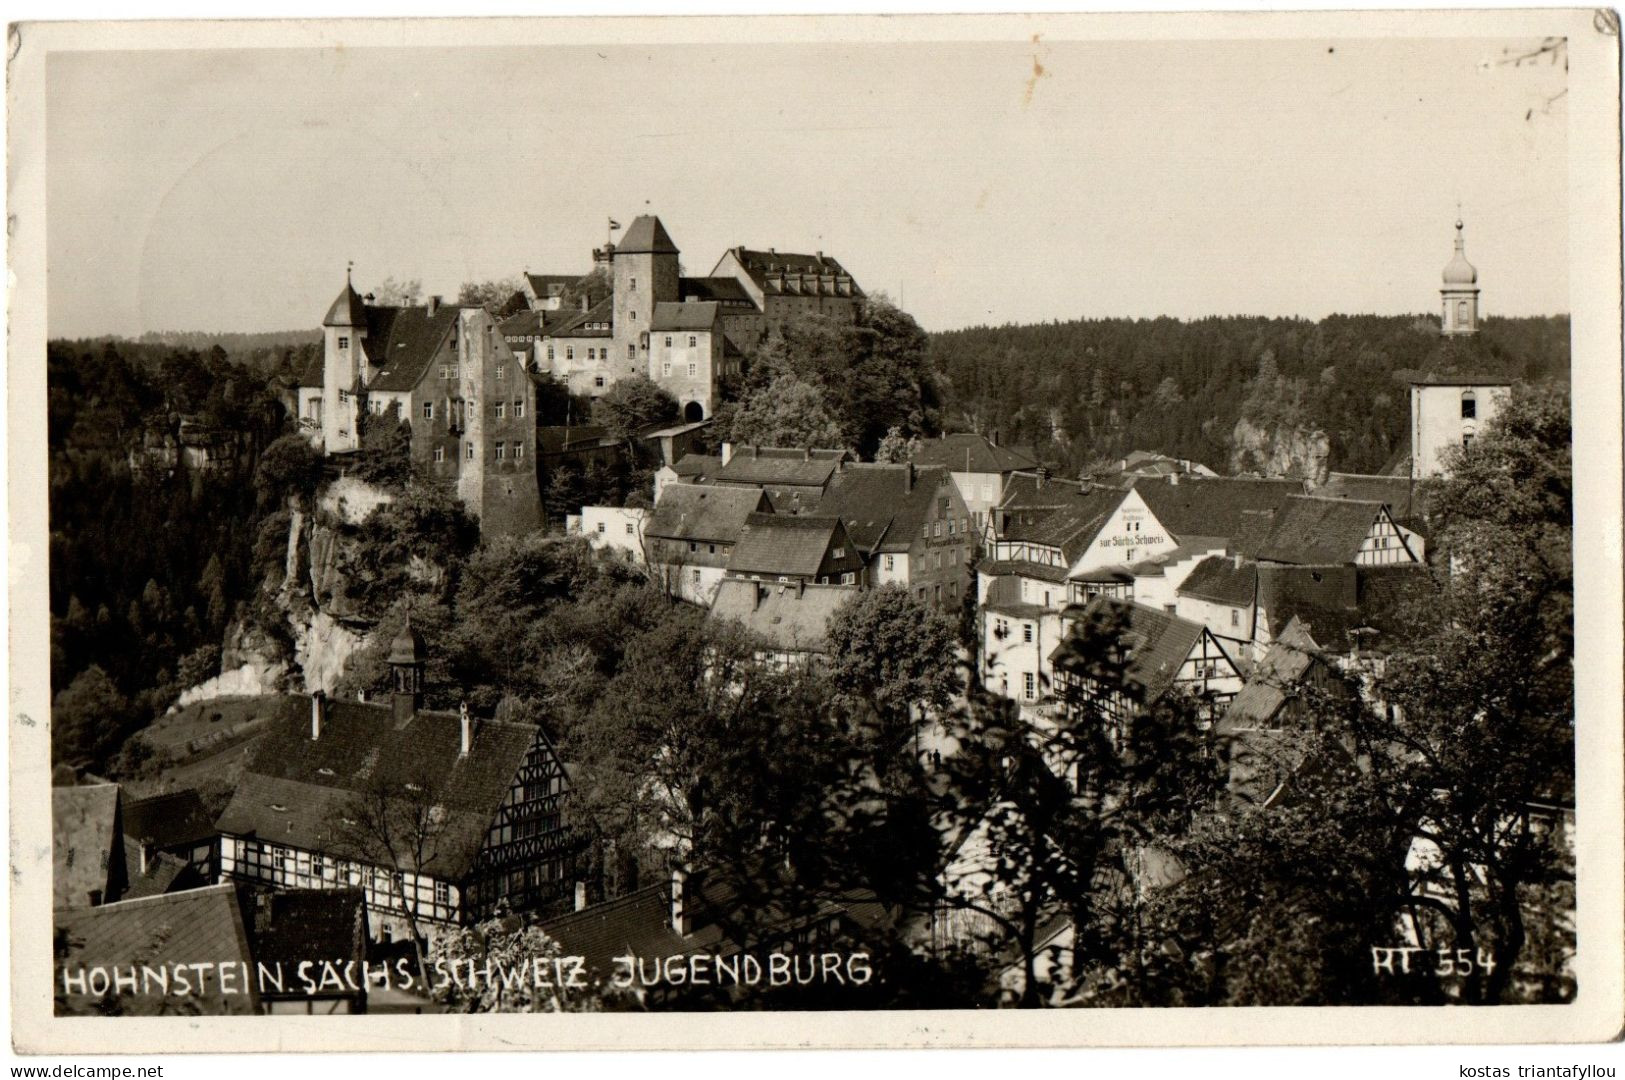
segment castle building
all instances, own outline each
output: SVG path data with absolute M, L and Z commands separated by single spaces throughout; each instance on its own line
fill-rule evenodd
M 1479 321 L 1477 274 L 1476 268 L 1464 257 L 1463 221 L 1459 217 L 1455 223 L 1456 234 L 1453 257 L 1443 271 L 1441 292 L 1442 302 L 1442 334 L 1446 337 L 1477 334 Z
M 299 423 L 326 455 L 360 451 L 368 424 L 404 422 L 411 427 L 411 457 L 454 484 L 457 494 L 488 535 L 513 534 L 537 527 L 541 515 L 536 473 L 535 394 L 525 368 L 483 307 L 449 305 L 432 296 L 426 305 L 399 307 L 373 304 L 357 293 L 348 279 L 323 320 L 324 352 L 320 371 L 307 371 L 298 391 Z
M 560 275 L 525 275 L 529 319 L 517 317 L 503 328 L 509 342 L 534 348 L 538 368 L 563 379 L 574 393 L 599 397 L 618 380 L 641 372 L 677 397 L 686 421 L 710 419 L 719 403 L 721 380 L 740 371 L 744 352 L 782 329 L 791 318 L 816 315 L 854 319 L 865 294 L 839 262 L 819 252 L 812 256 L 734 248 L 726 252 L 708 277 L 682 276 L 679 249 L 657 216 L 642 215 L 634 219 L 619 243 L 593 249 L 594 270 L 605 272 L 612 289 L 609 297 L 573 313 L 562 312 Z

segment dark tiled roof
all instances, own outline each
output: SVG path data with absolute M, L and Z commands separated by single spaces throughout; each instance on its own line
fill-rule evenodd
M 640 253 L 677 254 L 678 249 L 656 215 L 640 215 L 634 219 L 615 249 L 616 255 Z
M 1093 485 L 1079 481 L 1039 476 L 1035 473 L 1018 472 L 1006 477 L 1000 509 L 1007 510 L 1054 508 L 1087 495 L 1094 489 Z
M 186 846 L 215 836 L 214 823 L 197 792 L 190 788 L 127 802 L 123 809 L 124 832 L 128 836 L 159 848 Z
M 220 964 L 239 964 L 251 970 L 253 961 L 235 888 L 226 884 L 130 900 L 77 911 L 57 911 L 54 924 L 66 937 L 67 955 L 58 961 L 61 969 L 71 972 L 99 966 L 106 968 L 146 965 L 156 969 L 207 961 Z M 174 993 L 125 993 L 117 999 L 125 1014 L 142 1015 L 182 1011 L 176 1004 L 195 1006 L 207 1015 L 256 1013 L 259 999 L 254 980 L 237 980 L 238 993 L 223 993 L 218 978 L 204 980 L 201 990 L 180 998 Z M 88 994 L 69 996 L 76 1011 L 85 1011 L 95 1003 Z
M 420 869 L 450 880 L 461 880 L 469 870 L 532 742 L 542 737 L 536 725 L 475 719 L 471 752 L 462 756 L 460 718 L 452 713 L 421 711 L 397 729 L 389 704 L 329 701 L 319 739 L 311 740 L 311 699 L 290 695 L 264 733 L 232 799 L 216 824 L 219 831 L 370 861 L 369 852 L 348 850 L 340 837 L 345 809 L 357 794 L 384 787 L 399 791 L 415 785 L 444 813 L 444 821 Z
M 1068 568 L 1026 560 L 985 560 L 977 565 L 977 572 L 990 575 L 1028 577 L 1064 584 L 1067 579 Z
M 565 275 L 551 274 L 535 274 L 527 272 L 524 276 L 535 294 L 543 298 L 558 295 L 580 280 L 584 274 Z
M 547 319 L 550 315 L 557 319 L 559 313 L 542 310 L 523 310 L 512 315 L 502 321 L 498 328 L 504 337 L 541 336 L 546 327 Z
M 1258 548 L 1258 558 L 1268 561 L 1306 565 L 1352 564 L 1384 506 L 1380 503 L 1309 496 L 1295 496 L 1286 501 L 1267 540 Z
M 577 313 L 553 325 L 548 331 L 548 336 L 561 338 L 582 337 L 607 337 L 612 333 L 608 326 L 612 319 L 613 297 L 605 297 L 586 311 Z M 597 328 L 588 329 L 589 324 Z
M 53 905 L 59 908 L 89 905 L 91 893 L 101 893 L 104 900 L 112 899 L 106 892 L 123 884 L 118 869 L 124 854 L 120 809 L 120 791 L 116 784 L 52 787 Z
M 719 305 L 715 302 L 656 302 L 650 332 L 711 331 L 718 320 Z
M 1093 489 L 1038 519 L 1030 525 L 1018 521 L 1007 526 L 1004 539 L 1014 542 L 1023 542 L 1058 547 L 1069 566 L 1086 552 L 1105 523 L 1122 502 L 1125 495 L 1123 491 L 1108 489 Z
M 1309 669 L 1317 660 L 1318 645 L 1299 620 L 1293 620 L 1270 646 L 1218 725 L 1220 733 L 1274 726 L 1273 722 Z
M 984 473 L 1003 473 L 1036 468 L 1039 463 L 1027 455 L 1009 448 L 997 446 L 981 435 L 973 433 L 961 433 L 923 440 L 913 455 L 914 463 L 921 465 L 942 465 L 955 472 Z
M 1339 651 L 1347 645 L 1347 631 L 1359 624 L 1357 576 L 1354 566 L 1264 566 L 1257 567 L 1259 582 L 1259 603 L 1273 637 L 1279 637 L 1294 617 L 1300 618 L 1304 629 L 1320 647 Z
M 688 453 L 679 458 L 671 467 L 681 477 L 711 477 L 723 467 L 719 456 Z
M 124 841 L 125 861 L 130 873 L 130 883 L 120 900 L 129 900 L 164 894 L 176 889 L 176 882 L 188 869 L 188 862 L 163 852 L 149 853 L 146 871 L 141 870 L 141 844 L 137 841 L 126 837 Z
M 858 463 L 849 465 L 832 479 L 823 497 L 812 512 L 841 517 L 854 542 L 865 550 L 907 551 L 921 534 L 923 524 L 930 520 L 931 507 L 940 490 L 953 491 L 951 479 L 946 468 Z
M 323 321 L 323 326 L 354 327 L 366 325 L 366 307 L 361 297 L 348 281 L 331 305 Z
M 1196 565 L 1176 591 L 1180 594 L 1233 606 L 1251 604 L 1255 595 L 1257 580 L 1257 564 L 1245 563 L 1237 568 L 1234 558 L 1215 556 L 1206 559 Z
M 646 536 L 655 538 L 733 543 L 741 537 L 747 518 L 752 514 L 767 509 L 766 497 L 760 489 L 751 487 L 673 483 L 665 487 L 645 529 Z
M 711 619 L 737 621 L 780 651 L 827 652 L 827 623 L 837 609 L 858 592 L 857 586 L 770 583 L 725 577 L 719 584 L 709 615 Z
M 761 251 L 738 247 L 731 251 L 759 288 L 777 293 L 775 289 L 769 290 L 769 280 L 776 282 L 779 272 L 788 275 L 789 279 L 784 295 L 804 295 L 814 291 L 827 295 L 835 295 L 834 281 L 840 277 L 852 277 L 834 258 L 816 253 L 811 255 L 770 250 Z M 814 276 L 815 282 L 812 290 L 803 289 L 797 280 L 802 275 Z M 853 279 L 851 286 L 851 297 L 858 298 L 864 294 Z
M 1322 497 L 1385 503 L 1399 521 L 1415 522 L 1429 515 L 1433 483 L 1425 479 L 1413 479 L 1406 475 L 1363 475 L 1332 472 L 1327 481 L 1313 493 Z
M 359 888 L 307 889 L 279 891 L 257 896 L 254 914 L 254 947 L 257 961 L 269 964 L 281 962 L 288 971 L 296 970 L 300 962 L 331 961 L 338 965 L 364 958 L 364 892 Z
M 757 453 L 748 450 L 734 453 L 726 464 L 713 475 L 718 482 L 758 485 L 790 486 L 823 489 L 837 470 L 839 461 L 829 458 L 814 458 L 808 450 L 808 457 L 802 458 L 799 451 L 795 457 Z
M 749 304 L 754 308 L 750 295 L 735 277 L 682 277 L 679 282 L 679 297 L 684 301 L 697 300 L 722 302 L 730 305 Z
M 369 387 L 381 391 L 409 391 L 415 388 L 448 339 L 459 317 L 459 307 L 443 303 L 431 317 L 426 307 L 370 307 L 366 308 L 368 330 L 367 351 L 378 370 Z
M 1303 493 L 1302 481 L 1226 478 L 1185 479 L 1175 484 L 1160 480 L 1143 480 L 1133 486 L 1159 522 L 1182 540 L 1186 535 L 1227 538 L 1244 554 L 1252 554 L 1251 543 L 1271 526 L 1271 515 L 1278 512 L 1288 497 Z
M 324 386 L 325 362 L 323 353 L 318 352 L 307 361 L 300 373 L 298 379 L 298 387 L 303 388 L 312 388 L 319 389 Z
M 728 571 L 739 574 L 813 576 L 817 574 L 827 551 L 843 534 L 840 518 L 805 515 L 784 515 L 769 513 L 753 513 L 748 516 L 728 563 Z
M 1096 596 L 1090 600 L 1083 613 L 1084 619 L 1123 620 L 1120 640 L 1129 654 L 1124 676 L 1143 689 L 1142 703 L 1149 705 L 1154 702 L 1174 684 L 1180 669 L 1202 637 L 1203 625 L 1146 606 L 1103 596 Z M 1063 641 L 1050 656 L 1052 663 L 1065 663 L 1067 646 Z

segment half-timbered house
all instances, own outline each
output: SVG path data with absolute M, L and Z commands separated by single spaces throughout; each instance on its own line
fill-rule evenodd
M 1266 540 L 1258 547 L 1257 556 L 1261 561 L 1302 565 L 1339 565 L 1380 566 L 1423 562 L 1422 538 L 1398 525 L 1384 503 L 1314 496 L 1294 496 L 1286 499 Z
M 408 626 L 392 645 L 393 691 L 387 703 L 328 701 L 322 693 L 285 698 L 262 738 L 219 822 L 221 875 L 274 888 L 362 888 L 373 936 L 393 938 L 416 933 L 431 937 L 447 926 L 471 923 L 492 913 L 500 902 L 513 911 L 552 909 L 572 891 L 575 845 L 561 818 L 567 778 L 549 737 L 538 725 L 423 709 L 424 646 L 421 637 Z

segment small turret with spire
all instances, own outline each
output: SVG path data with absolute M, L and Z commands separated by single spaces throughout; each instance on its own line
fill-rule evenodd
M 1455 224 L 1456 232 L 1453 257 L 1443 271 L 1441 293 L 1443 307 L 1441 329 L 1443 336 L 1471 335 L 1478 331 L 1478 301 L 1477 270 L 1465 257 L 1464 226 L 1458 205 L 1458 214 Z

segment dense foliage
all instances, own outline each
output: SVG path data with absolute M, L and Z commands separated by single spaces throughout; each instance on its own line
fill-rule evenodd
M 47 355 L 50 544 L 51 684 L 55 698 L 52 753 L 58 762 L 99 765 L 130 729 L 149 720 L 197 669 L 199 650 L 218 649 L 228 624 L 253 590 L 253 549 L 269 491 L 252 483 L 263 452 L 283 428 L 285 414 L 273 380 L 291 373 L 311 346 L 280 346 L 261 341 L 247 355 L 231 356 L 218 345 L 204 353 L 157 344 L 52 342 Z M 182 427 L 213 439 L 218 462 L 209 468 L 187 463 Z
M 1105 319 L 970 328 L 931 335 L 929 356 L 942 381 L 944 425 L 999 432 L 1007 444 L 1030 445 L 1070 474 L 1137 448 L 1195 460 L 1224 473 L 1230 471 L 1239 420 L 1266 432 L 1321 431 L 1329 438 L 1332 467 L 1345 472 L 1377 472 L 1406 442 L 1407 403 L 1403 386 L 1392 377 L 1400 369 L 1459 370 L 1497 374 L 1530 381 L 1567 378 L 1569 363 L 1568 317 L 1486 319 L 1477 339 L 1443 342 L 1434 319 L 1406 316 L 1332 316 L 1320 321 L 1248 317 L 1210 318 L 1193 321 Z

